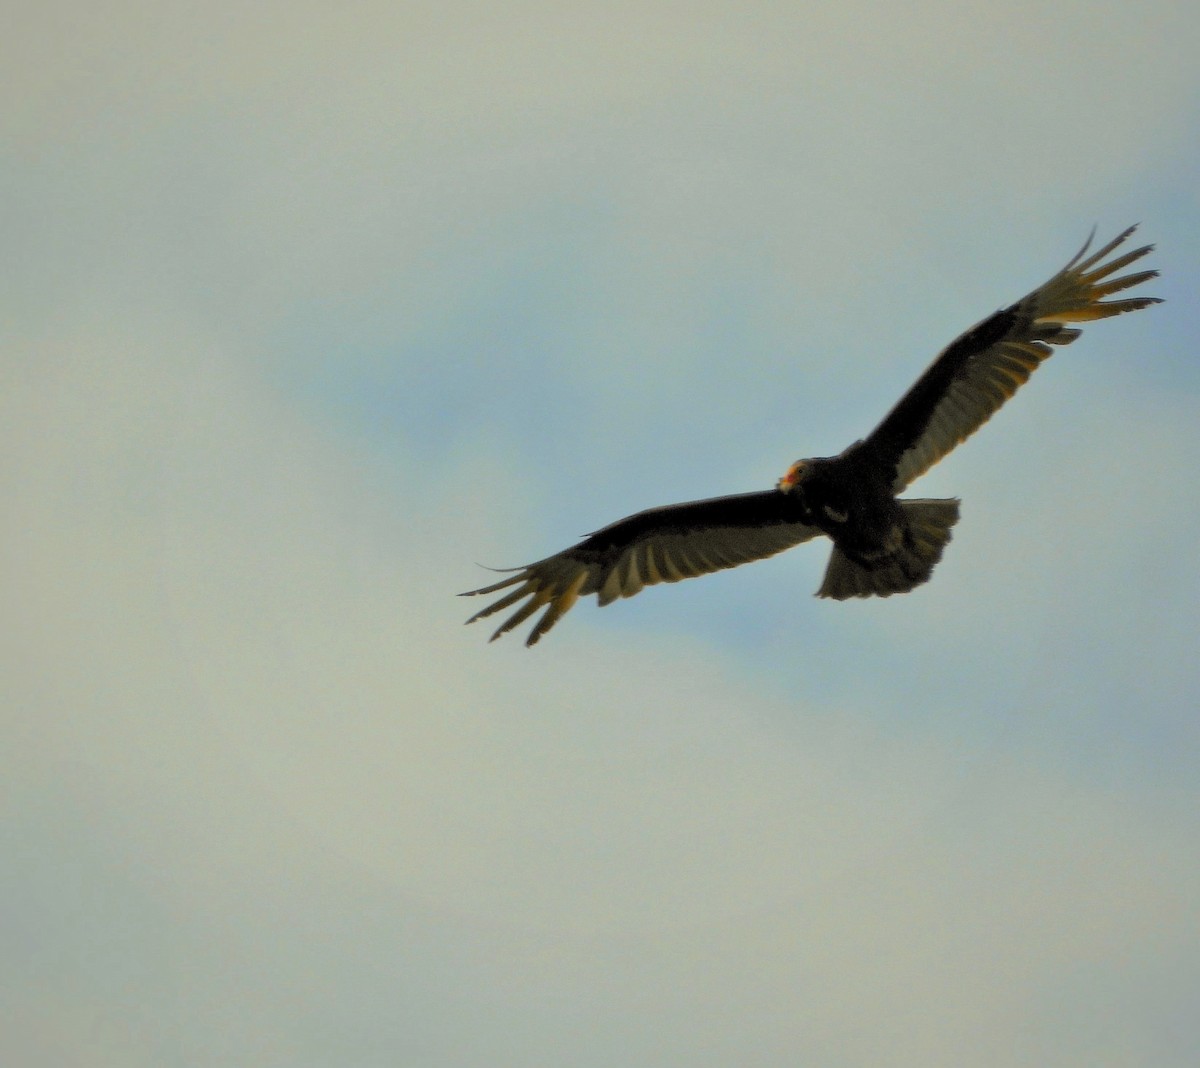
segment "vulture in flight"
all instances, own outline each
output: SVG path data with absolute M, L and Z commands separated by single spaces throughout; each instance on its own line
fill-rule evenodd
M 900 499 L 896 496 L 990 418 L 1057 346 L 1072 343 L 1082 331 L 1070 325 L 1113 316 L 1160 302 L 1156 297 L 1105 298 L 1156 277 L 1155 269 L 1111 277 L 1152 250 L 1149 245 L 1108 258 L 1134 231 L 1132 226 L 1090 256 L 1090 238 L 1064 268 L 1024 298 L 982 320 L 947 347 L 869 435 L 836 456 L 796 460 L 773 489 L 652 508 L 607 525 L 574 546 L 514 571 L 500 582 L 463 594 L 470 597 L 508 591 L 466 621 L 470 623 L 525 601 L 491 636 L 493 641 L 545 607 L 525 644 L 532 647 L 583 595 L 597 594 L 600 606 L 638 593 L 647 585 L 695 577 L 771 556 L 822 534 L 834 544 L 818 596 L 840 600 L 906 592 L 929 580 L 959 517 L 958 499 Z

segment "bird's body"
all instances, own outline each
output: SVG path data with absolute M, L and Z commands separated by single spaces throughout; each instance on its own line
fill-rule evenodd
M 813 458 L 796 462 L 780 482 L 779 488 L 786 496 L 800 499 L 802 520 L 825 534 L 849 557 L 863 563 L 893 554 L 903 541 L 907 525 L 903 511 L 891 488 L 894 477 L 891 466 L 866 443 L 859 440 L 838 456 Z
M 1156 276 L 1155 270 L 1104 280 L 1152 250 L 1147 246 L 1101 262 L 1134 231 L 1131 227 L 1086 260 L 1089 243 L 1053 278 L 1018 302 L 984 319 L 945 349 L 872 433 L 836 456 L 797 460 L 773 489 L 645 510 L 596 531 L 577 545 L 522 569 L 504 580 L 468 594 L 486 594 L 517 587 L 470 618 L 469 623 L 526 600 L 493 634 L 493 640 L 546 606 L 525 644 L 532 645 L 582 596 L 596 592 L 600 605 L 638 593 L 645 585 L 676 581 L 767 557 L 822 534 L 835 543 L 819 596 L 840 599 L 905 592 L 928 580 L 959 517 L 959 501 L 900 499 L 898 494 L 997 411 L 1057 345 L 1070 344 L 1081 332 L 1064 324 L 1104 318 L 1159 302 L 1154 298 L 1101 299 Z

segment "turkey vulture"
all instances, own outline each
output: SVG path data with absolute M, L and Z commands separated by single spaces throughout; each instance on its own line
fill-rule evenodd
M 1091 237 L 1064 268 L 1026 297 L 984 319 L 946 347 L 873 432 L 836 456 L 795 461 L 773 489 L 652 508 L 606 526 L 573 547 L 522 568 L 500 582 L 463 594 L 470 597 L 516 587 L 471 617 L 468 624 L 526 600 L 491 636 L 493 641 L 545 606 L 525 645 L 532 646 L 570 609 L 579 596 L 597 593 L 600 606 L 638 593 L 644 586 L 694 577 L 771 556 L 824 533 L 834 545 L 818 596 L 840 600 L 905 592 L 929 580 L 959 517 L 958 499 L 897 499 L 898 494 L 989 419 L 1052 351 L 1050 346 L 1070 344 L 1082 331 L 1069 325 L 1109 317 L 1160 302 L 1154 297 L 1102 300 L 1158 275 L 1151 269 L 1108 279 L 1152 250 L 1151 244 L 1103 261 L 1137 229 L 1132 226 L 1085 260 Z

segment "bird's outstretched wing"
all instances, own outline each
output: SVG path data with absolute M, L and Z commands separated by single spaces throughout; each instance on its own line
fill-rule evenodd
M 1158 276 L 1156 270 L 1146 270 L 1107 280 L 1112 275 L 1154 249 L 1150 244 L 1102 262 L 1137 229 L 1132 226 L 1085 260 L 1091 238 L 1061 271 L 1018 302 L 990 316 L 949 344 L 864 443 L 886 462 L 895 462 L 894 492 L 899 492 L 980 427 L 1005 403 L 1051 353 L 1050 346 L 1070 344 L 1082 331 L 1065 325 L 1105 318 L 1159 303 L 1159 298 L 1146 297 L 1104 301 L 1106 297 Z
M 645 586 L 699 576 L 773 555 L 822 533 L 817 528 L 799 521 L 797 501 L 790 495 L 774 490 L 708 499 L 646 510 L 603 528 L 575 546 L 526 567 L 512 569 L 512 576 L 483 588 L 467 592 L 464 596 L 496 593 L 511 586 L 515 588 L 471 617 L 469 623 L 525 601 L 492 635 L 491 641 L 513 629 L 544 605 L 546 609 L 525 642 L 531 647 L 568 611 L 578 597 L 596 592 L 600 605 L 638 593 Z

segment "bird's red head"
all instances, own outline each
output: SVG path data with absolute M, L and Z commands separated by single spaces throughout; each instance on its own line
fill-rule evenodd
M 805 480 L 809 471 L 809 463 L 805 460 L 799 460 L 792 464 L 786 473 L 777 483 L 777 488 L 782 491 L 790 491 Z

